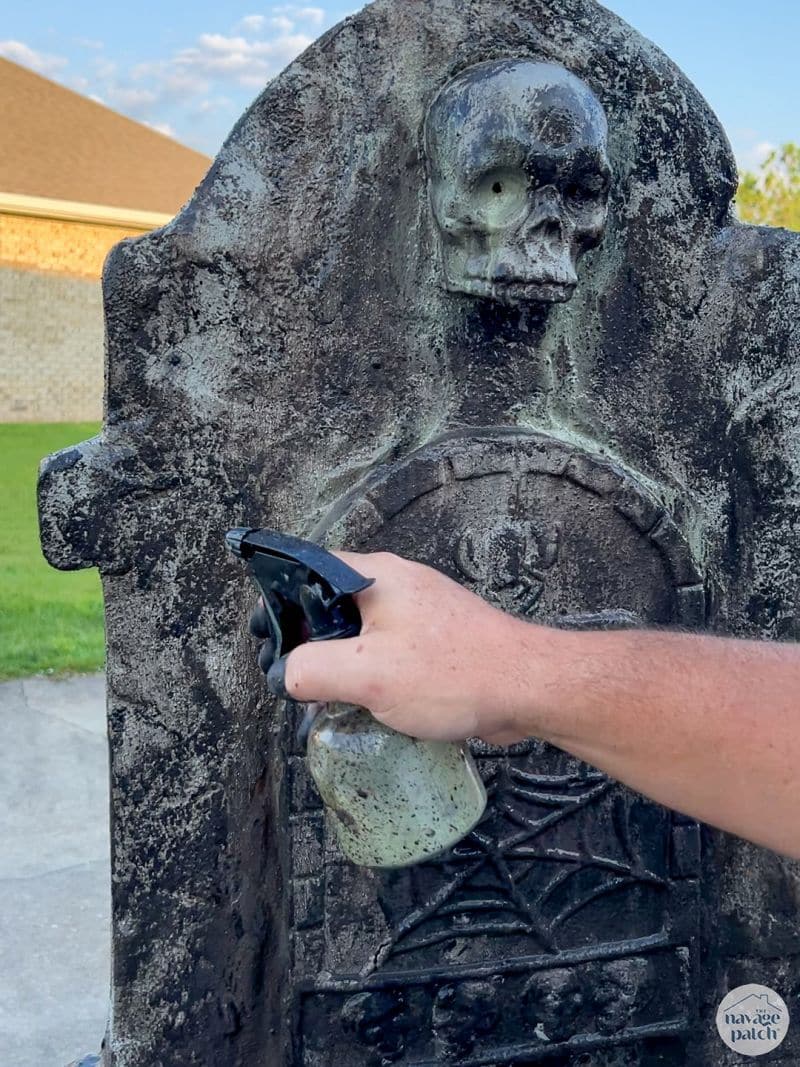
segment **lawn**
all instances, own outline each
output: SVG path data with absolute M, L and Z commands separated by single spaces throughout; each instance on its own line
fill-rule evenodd
M 39 461 L 49 453 L 78 442 L 98 432 L 95 423 L 25 424 L 0 424 L 0 631 L 0 677 L 5 679 L 43 672 L 92 671 L 104 665 L 103 612 L 99 575 L 95 570 L 65 573 L 49 568 L 40 551 L 36 506 L 36 481 Z

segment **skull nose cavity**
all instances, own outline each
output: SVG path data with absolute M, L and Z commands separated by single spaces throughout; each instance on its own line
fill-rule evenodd
M 540 215 L 534 222 L 530 232 L 530 236 L 538 240 L 560 240 L 563 236 L 563 225 L 560 216 L 556 215 L 548 215 L 543 217 Z
M 562 199 L 558 191 L 551 186 L 535 191 L 533 199 L 533 209 L 529 218 L 530 229 L 540 237 L 553 238 L 562 237 L 564 229 L 564 208 Z
M 558 189 L 553 185 L 547 185 L 536 190 L 534 196 L 534 201 L 540 210 L 559 214 L 562 206 L 562 197 Z

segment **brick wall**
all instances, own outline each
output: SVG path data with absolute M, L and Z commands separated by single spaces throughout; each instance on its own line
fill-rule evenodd
M 102 265 L 109 250 L 124 237 L 138 235 L 142 231 L 85 222 L 0 214 L 0 422 L 39 421 L 53 422 L 95 420 L 102 416 L 104 329 L 100 277 Z
M 45 422 L 98 420 L 102 415 L 104 333 L 101 288 L 99 280 L 28 269 L 19 269 L 0 264 L 0 422 L 38 421 Z
M 142 232 L 118 226 L 7 214 L 1 214 L 0 219 L 0 263 L 12 266 L 27 267 L 50 272 L 96 279 L 100 278 L 104 260 L 109 250 L 123 238 Z

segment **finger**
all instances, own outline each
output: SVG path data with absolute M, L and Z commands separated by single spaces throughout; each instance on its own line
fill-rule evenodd
M 494 733 L 482 733 L 479 738 L 488 745 L 505 748 L 509 747 L 517 743 L 523 739 L 518 732 L 508 730 Z
M 364 577 L 374 579 L 374 584 L 355 594 L 354 598 L 365 623 L 370 623 L 374 606 L 379 604 L 386 594 L 398 589 L 405 583 L 408 561 L 388 552 L 358 553 L 346 551 L 338 551 L 333 554 Z
M 372 575 L 367 573 L 369 566 L 369 560 L 377 554 L 375 553 L 363 553 L 346 550 L 331 550 L 331 554 L 368 577 L 372 577 Z
M 383 551 L 364 553 L 360 553 L 343 550 L 336 550 L 331 553 L 365 577 L 377 579 L 383 579 L 394 572 L 403 565 L 406 561 L 392 553 Z
M 270 640 L 265 640 L 259 651 L 258 658 L 258 666 L 266 675 L 275 660 L 275 644 Z
M 271 629 L 269 617 L 267 613 L 263 598 L 259 598 L 251 614 L 249 621 L 249 631 L 255 638 L 264 639 L 271 637 Z
M 371 624 L 371 610 L 375 600 L 377 584 L 381 586 L 381 592 L 385 587 L 385 582 L 377 576 L 381 568 L 376 562 L 377 553 L 358 553 L 338 550 L 331 553 L 354 570 L 364 578 L 372 579 L 374 584 L 352 595 L 362 619 L 362 624 L 365 628 Z
M 283 699 L 290 699 L 290 695 L 286 689 L 285 682 L 285 676 L 287 656 L 283 656 L 271 663 L 266 673 L 268 689 L 273 695 Z
M 365 704 L 365 694 L 374 699 L 379 695 L 365 667 L 368 657 L 364 651 L 365 639 L 360 637 L 326 642 L 311 642 L 298 647 L 276 664 L 269 672 L 276 684 L 280 684 L 289 699 L 305 702 L 315 701 Z

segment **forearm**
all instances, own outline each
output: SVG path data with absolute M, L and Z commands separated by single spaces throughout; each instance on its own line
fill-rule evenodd
M 345 555 L 344 559 L 377 581 L 357 597 L 363 623 L 361 635 L 344 641 L 310 643 L 293 651 L 283 669 L 286 675 L 272 679 L 273 691 L 303 701 L 338 701 L 366 706 L 387 725 L 416 737 L 445 740 L 477 736 L 502 746 L 531 735 L 553 743 L 664 805 L 790 855 L 800 855 L 800 645 L 748 642 L 655 631 L 576 632 L 553 629 L 512 618 L 435 570 L 388 555 Z
M 782 852 L 800 857 L 800 646 L 735 641 L 653 631 L 583 632 L 545 631 L 540 627 L 514 622 L 515 659 L 520 665 L 510 684 L 514 718 L 521 734 L 538 736 L 570 752 L 661 803 Z

